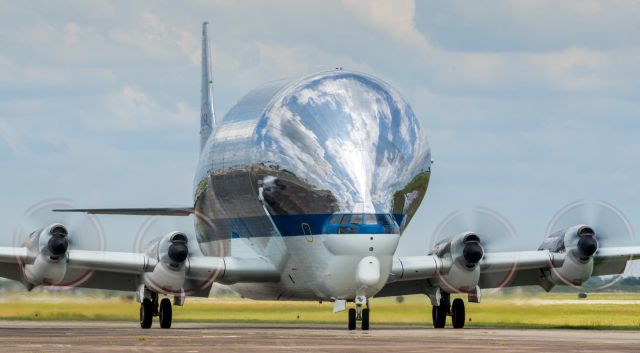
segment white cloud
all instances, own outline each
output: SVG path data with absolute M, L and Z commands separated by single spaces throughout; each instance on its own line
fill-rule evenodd
M 111 93 L 102 98 L 108 113 L 104 115 L 96 116 L 85 113 L 83 118 L 86 124 L 94 129 L 107 130 L 134 130 L 144 128 L 159 128 L 175 126 L 193 126 L 195 132 L 199 117 L 199 113 L 189 108 L 185 102 L 177 102 L 174 107 L 168 108 L 161 105 L 148 93 L 138 87 L 125 85 L 116 92 Z
M 177 53 L 189 59 L 192 65 L 197 66 L 200 62 L 200 48 L 199 33 L 190 32 L 168 20 L 168 17 L 161 18 L 156 13 L 146 10 L 140 15 L 140 22 L 131 26 L 115 29 L 110 32 L 110 36 L 112 40 L 143 51 L 149 55 L 161 55 L 162 57 L 171 58 Z
M 518 228 L 528 230 L 544 224 L 552 210 L 576 198 L 601 196 L 630 212 L 631 219 L 639 219 L 637 209 L 639 169 L 631 162 L 637 147 L 640 80 L 639 1 L 453 1 L 441 2 L 328 0 L 320 2 L 194 2 L 187 6 L 173 2 L 74 2 L 36 3 L 0 1 L 0 138 L 13 144 L 12 150 L 30 152 L 30 136 L 45 139 L 63 138 L 70 148 L 56 152 L 55 161 L 29 152 L 29 157 L 2 167 L 10 172 L 0 175 L 1 192 L 12 205 L 59 193 L 83 200 L 82 186 L 100 180 L 95 200 L 140 204 L 141 200 L 188 200 L 190 185 L 156 193 L 162 183 L 176 184 L 161 172 L 179 165 L 184 179 L 190 179 L 196 151 L 183 147 L 184 154 L 168 161 L 160 146 L 168 139 L 181 139 L 175 145 L 197 147 L 200 38 L 200 21 L 209 19 L 214 51 L 214 73 L 219 116 L 249 89 L 265 82 L 337 66 L 362 70 L 390 82 L 407 98 L 427 129 L 437 161 L 426 203 L 410 231 L 421 240 L 444 213 L 479 202 L 511 213 Z M 45 184 L 33 170 L 35 164 L 42 174 L 56 174 L 65 183 Z M 114 196 L 126 184 L 135 193 Z M 115 169 L 131 171 L 126 180 L 114 173 Z M 37 109 L 27 102 L 31 98 L 43 102 Z M 111 151 L 95 159 L 94 151 Z M 155 187 L 146 188 L 151 174 Z M 164 125 L 173 131 L 156 133 Z M 85 164 L 92 169 L 79 174 Z
M 381 29 L 388 33 L 397 40 L 406 41 L 415 45 L 422 49 L 429 49 L 430 47 L 425 38 L 416 28 L 414 21 L 416 13 L 416 4 L 414 0 L 398 0 L 394 1 L 380 0 L 343 0 L 344 6 L 354 14 L 368 22 L 372 25 Z
M 19 132 L 12 127 L 6 122 L 0 119 L 0 139 L 4 141 L 14 154 L 18 154 L 25 151 L 25 147 L 20 136 Z

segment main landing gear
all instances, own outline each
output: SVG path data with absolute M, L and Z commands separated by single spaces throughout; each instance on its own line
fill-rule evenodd
M 463 328 L 465 323 L 465 308 L 464 301 L 460 298 L 453 299 L 453 303 L 450 302 L 450 293 L 443 293 L 438 306 L 432 306 L 432 319 L 434 328 L 444 328 L 446 323 L 447 316 L 451 316 L 453 328 Z
M 355 298 L 356 308 L 350 308 L 348 311 L 348 330 L 356 330 L 357 321 L 361 321 L 361 329 L 365 331 L 369 330 L 369 326 L 370 310 L 368 300 L 364 297 L 359 296 Z
M 140 305 L 140 326 L 144 329 L 149 329 L 152 325 L 154 316 L 158 316 L 159 318 L 161 328 L 167 329 L 171 327 L 172 319 L 172 301 L 168 298 L 164 298 L 158 303 L 158 293 L 148 292 L 147 295 L 143 299 Z

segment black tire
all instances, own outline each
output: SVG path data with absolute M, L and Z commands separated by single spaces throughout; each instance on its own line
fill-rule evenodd
M 352 308 L 348 310 L 348 330 L 355 330 L 356 328 L 356 310 L 353 308 Z
M 451 310 L 452 312 L 452 323 L 454 328 L 463 328 L 465 324 L 465 307 L 464 302 L 461 298 L 457 298 L 453 301 Z
M 172 322 L 172 304 L 170 299 L 165 298 L 160 301 L 159 313 L 160 327 L 164 329 L 170 329 Z
M 144 298 L 140 306 L 140 326 L 144 329 L 148 329 L 152 326 L 154 310 L 153 305 L 150 299 Z
M 367 331 L 365 330 L 369 330 L 369 326 L 370 310 L 368 309 L 364 309 L 363 308 L 361 316 L 362 315 L 361 329 Z
M 438 328 L 436 326 L 436 322 L 437 308 L 436 306 L 432 306 L 432 321 L 434 328 Z
M 438 306 L 434 306 L 432 310 L 433 322 L 434 328 L 444 328 L 446 323 L 447 309 L 444 305 L 440 305 Z

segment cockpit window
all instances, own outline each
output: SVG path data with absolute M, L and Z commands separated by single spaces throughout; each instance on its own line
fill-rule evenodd
M 385 225 L 390 225 L 392 224 L 392 220 L 390 216 L 386 214 L 378 214 L 376 215 L 378 224 Z
M 361 224 L 362 222 L 363 217 L 362 214 L 353 214 L 351 218 L 351 224 Z
M 392 214 L 357 213 L 348 214 L 338 213 L 328 217 L 323 226 L 322 231 L 323 234 L 399 234 L 400 230 Z
M 377 218 L 375 214 L 365 214 L 364 219 L 364 223 L 370 225 L 379 223 L 378 222 L 376 218 Z
M 336 214 L 332 215 L 329 221 L 329 224 L 335 225 L 339 223 L 340 223 L 340 221 L 343 216 L 342 214 Z

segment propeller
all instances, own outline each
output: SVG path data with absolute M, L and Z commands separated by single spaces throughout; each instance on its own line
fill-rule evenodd
M 73 201 L 66 199 L 48 199 L 33 205 L 24 213 L 18 227 L 14 229 L 13 242 L 13 247 L 22 247 L 31 233 L 42 230 L 47 227 L 52 227 L 49 231 L 50 237 L 46 246 L 48 254 L 54 259 L 65 255 L 69 249 L 95 250 L 99 251 L 104 250 L 105 240 L 103 228 L 96 216 L 79 213 L 58 213 L 51 210 L 61 208 L 75 208 Z M 68 270 L 62 283 L 55 283 L 61 286 L 77 286 L 89 280 L 94 272 L 89 270 Z
M 195 241 L 193 221 L 192 217 L 176 216 L 152 216 L 146 218 L 136 233 L 132 251 L 137 252 L 145 252 L 163 237 L 172 232 L 180 232 L 175 234 L 184 236 L 182 237 L 177 237 L 176 241 L 172 241 L 172 245 L 178 241 L 182 243 L 187 250 L 188 255 L 188 243 Z
M 478 236 L 480 241 L 480 246 L 487 252 L 504 251 L 512 249 L 519 243 L 518 236 L 514 228 L 508 220 L 496 211 L 486 207 L 477 207 L 470 210 L 460 210 L 451 213 L 437 226 L 431 239 L 432 246 L 452 239 L 456 235 L 467 232 L 472 233 Z M 468 249 L 469 257 L 473 253 L 477 255 L 479 248 L 477 242 L 473 247 Z M 475 243 L 469 243 L 470 246 Z
M 437 248 L 461 234 L 466 234 L 463 239 L 464 248 L 462 250 L 462 256 L 468 268 L 471 268 L 481 260 L 487 252 L 495 252 L 513 250 L 521 246 L 519 237 L 514 228 L 508 220 L 496 211 L 486 207 L 477 207 L 470 210 L 460 210 L 451 213 L 437 226 L 431 239 L 432 248 Z M 493 273 L 491 279 L 493 291 L 497 290 L 509 284 L 513 279 L 517 268 L 515 264 L 509 270 L 498 273 Z M 454 292 L 461 290 L 442 278 L 443 284 Z
M 635 236 L 632 226 L 624 214 L 611 204 L 604 201 L 593 201 L 579 200 L 565 206 L 556 213 L 548 224 L 546 231 L 547 235 L 578 225 L 584 225 L 578 232 L 580 239 L 577 244 L 578 250 L 583 258 L 588 258 L 597 252 L 598 248 L 624 246 L 634 244 Z M 595 289 L 601 289 L 611 286 L 624 277 L 624 273 L 605 277 L 602 282 L 597 285 Z M 578 286 L 570 283 L 566 283 L 577 289 L 585 289 L 583 285 Z M 593 285 L 588 288 L 593 291 Z
M 147 252 L 155 246 L 159 241 L 163 241 L 167 235 L 173 233 L 169 239 L 171 244 L 164 251 L 172 263 L 168 265 L 176 268 L 190 256 L 202 256 L 200 246 L 208 246 L 206 245 L 199 245 L 198 239 L 195 233 L 193 216 L 186 217 L 162 216 L 153 216 L 147 218 L 140 227 L 136 235 L 133 246 L 133 252 Z M 214 279 L 222 275 L 222 273 L 212 272 L 210 279 L 200 281 L 190 280 L 185 281 L 183 290 L 187 293 L 200 291 L 209 287 Z M 210 246 L 220 246 L 216 243 Z M 157 285 L 161 288 L 161 282 Z

